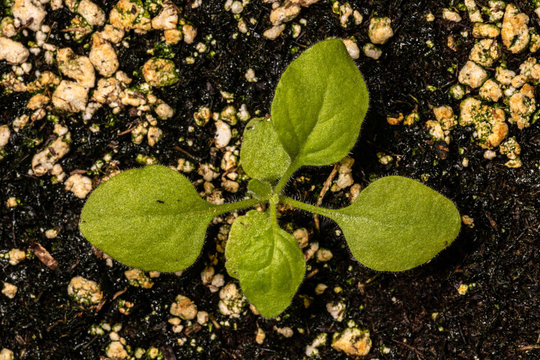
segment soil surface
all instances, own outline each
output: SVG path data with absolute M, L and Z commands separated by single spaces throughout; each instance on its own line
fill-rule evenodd
M 250 36 L 237 35 L 237 20 L 225 10 L 221 1 L 205 0 L 195 9 L 182 2 L 183 14 L 198 30 L 197 40 L 211 34 L 216 41 L 214 56 L 202 56 L 191 66 L 184 62 L 194 49 L 180 43 L 175 49 L 181 81 L 173 86 L 156 91 L 156 95 L 177 110 L 175 117 L 159 124 L 165 135 L 155 147 L 133 144 L 130 135 L 121 135 L 136 119 L 122 111 L 113 122 L 102 108 L 93 117 L 103 130 L 93 134 L 79 116 L 62 119 L 72 134 L 71 150 L 61 162 L 65 172 L 89 169 L 95 161 L 112 150 L 121 170 L 139 166 L 136 154 L 153 155 L 159 164 L 174 165 L 181 156 L 196 164 L 220 162 L 212 148 L 215 129 L 212 122 L 205 127 L 194 125 L 193 114 L 203 104 L 217 111 L 227 105 L 219 91 L 233 92 L 236 106 L 244 102 L 251 113 L 269 114 L 273 91 L 282 72 L 300 51 L 327 37 L 355 37 L 359 45 L 368 42 L 367 31 L 370 15 L 389 16 L 395 33 L 378 61 L 362 56 L 356 61 L 371 92 L 370 108 L 358 142 L 350 155 L 354 158 L 353 177 L 363 187 L 377 177 L 396 174 L 421 180 L 454 201 L 461 213 L 474 219 L 474 227 L 464 226 L 455 242 L 427 265 L 401 273 L 377 273 L 354 261 L 332 222 L 322 219 L 319 231 L 310 215 L 299 211 L 284 210 L 281 220 L 285 228 L 307 227 L 312 241 L 333 252 L 333 259 L 323 264 L 310 259 L 306 278 L 290 306 L 279 319 L 264 319 L 246 308 L 239 318 L 224 317 L 218 310 L 219 296 L 202 284 L 200 274 L 214 253 L 219 226 L 210 227 L 205 247 L 197 263 L 181 275 L 161 274 L 151 289 L 130 286 L 123 273 L 127 268 L 117 262 L 111 268 L 77 230 L 83 201 L 64 189 L 64 184 L 52 184 L 49 177 L 28 176 L 32 157 L 52 138 L 53 125 L 45 119 L 12 135 L 0 168 L 0 251 L 35 249 L 38 243 L 58 262 L 58 270 L 51 270 L 35 256 L 15 266 L 0 258 L 0 279 L 19 287 L 14 300 L 0 295 L 0 348 L 12 349 L 18 359 L 105 359 L 109 336 L 90 334 L 90 327 L 104 323 L 123 325 L 119 333 L 132 349 L 157 347 L 166 359 L 300 359 L 318 334 L 328 333 L 328 344 L 318 347 L 321 359 L 346 359 L 346 355 L 330 347 L 332 335 L 346 328 L 349 320 L 370 331 L 372 347 L 366 359 L 540 359 L 540 217 L 540 131 L 537 123 L 521 131 L 510 126 L 510 133 L 521 145 L 522 168 L 504 167 L 505 159 L 485 160 L 482 149 L 471 141 L 471 128 L 457 127 L 450 144 L 433 141 L 422 124 L 432 117 L 431 107 L 451 103 L 447 90 L 457 77 L 446 70 L 454 64 L 464 65 L 474 38 L 465 38 L 456 53 L 446 46 L 446 38 L 471 26 L 467 18 L 457 24 L 442 20 L 439 1 L 359 1 L 351 4 L 365 16 L 361 25 L 342 28 L 329 0 L 302 10 L 300 17 L 308 20 L 299 37 L 293 38 L 288 27 L 283 35 L 272 42 L 261 35 L 269 26 L 270 4 L 254 1 L 245 7 L 241 17 L 257 19 L 255 26 L 248 22 Z M 181 334 L 171 332 L 169 307 L 179 293 L 190 298 L 215 321 L 203 326 L 185 323 Z M 329 167 L 301 169 L 286 189 L 288 194 L 315 204 L 323 183 L 333 169 Z M 139 71 L 160 34 L 153 32 L 143 35 L 131 34 L 130 48 L 119 47 L 118 53 L 122 69 L 129 74 Z M 98 308 L 82 308 L 67 295 L 68 282 L 77 275 L 99 282 L 105 300 Z M 0 124 L 8 124 L 24 111 L 29 93 L 1 94 Z M 65 39 L 61 31 L 73 16 L 65 8 L 47 16 L 49 25 L 57 21 L 49 40 L 59 46 L 70 46 L 78 53 L 83 53 L 82 45 Z M 422 120 L 413 126 L 389 126 L 386 115 L 411 112 L 417 106 Z M 328 312 L 325 304 L 337 301 L 347 305 L 343 321 L 338 322 Z M 335 207 L 348 203 L 344 191 L 327 194 L 322 206 Z M 515 3 L 534 20 L 530 23 L 538 28 L 538 18 L 528 0 Z M 118 298 L 134 303 L 129 316 L 118 312 Z M 382 165 L 377 156 L 380 151 L 399 160 Z M 254 69 L 259 81 L 247 83 L 244 74 L 248 68 Z M 267 335 L 262 346 L 254 341 L 258 327 Z M 9 209 L 4 202 L 11 196 L 18 198 L 20 205 Z M 228 201 L 237 198 L 246 190 L 244 181 L 238 194 L 223 193 Z M 288 339 L 274 329 L 288 327 L 295 333 Z M 95 1 L 108 13 L 115 3 L 111 1 Z M 177 145 L 180 137 L 194 140 L 190 148 Z M 58 230 L 58 237 L 49 240 L 43 232 L 52 228 Z M 463 167 L 459 148 L 466 150 L 469 166 Z M 319 296 L 313 290 L 321 282 L 329 288 Z M 221 254 L 215 272 L 226 274 Z M 437 15 L 434 22 L 424 21 L 427 12 Z M 456 290 L 463 284 L 470 286 L 463 296 Z M 508 60 L 520 65 L 526 54 Z M 9 66 L 0 61 L 0 74 L 9 71 Z M 58 70 L 43 63 L 40 69 Z M 434 41 L 432 49 L 425 46 L 428 40 Z M 437 91 L 426 90 L 427 85 L 436 86 Z M 43 141 L 35 148 L 35 138 Z M 188 176 L 196 182 L 196 172 Z M 180 346 L 179 337 L 188 339 Z

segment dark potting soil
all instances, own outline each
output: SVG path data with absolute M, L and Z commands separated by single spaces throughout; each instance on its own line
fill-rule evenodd
M 516 169 L 506 168 L 502 159 L 484 160 L 483 150 L 471 141 L 471 129 L 461 127 L 455 130 L 451 144 L 433 142 L 420 123 L 411 127 L 387 125 L 386 116 L 418 108 L 422 119 L 431 118 L 431 107 L 451 102 L 446 88 L 457 80 L 446 69 L 465 64 L 473 38 L 465 38 L 456 53 L 446 47 L 448 34 L 459 34 L 469 22 L 450 23 L 440 18 L 438 1 L 354 1 L 365 17 L 361 26 L 342 29 L 329 1 L 322 1 L 302 11 L 301 16 L 309 20 L 299 37 L 284 36 L 270 42 L 261 35 L 269 26 L 270 5 L 254 2 L 245 8 L 242 17 L 258 19 L 256 26 L 248 24 L 251 35 L 232 38 L 238 22 L 224 10 L 222 1 L 206 0 L 195 10 L 183 3 L 184 15 L 198 30 L 197 40 L 211 34 L 217 42 L 215 56 L 202 57 L 193 66 L 184 63 L 192 48 L 178 45 L 175 57 L 182 81 L 155 94 L 176 109 L 175 117 L 159 124 L 166 136 L 154 147 L 133 144 L 129 135 L 118 135 L 136 120 L 126 112 L 112 119 L 101 109 L 94 115 L 103 129 L 94 135 L 77 115 L 65 121 L 72 135 L 71 152 L 61 161 L 65 172 L 88 168 L 105 154 L 113 150 L 122 170 L 138 166 L 134 158 L 139 153 L 155 156 L 160 164 L 173 165 L 181 155 L 196 163 L 218 162 L 210 153 L 215 128 L 210 124 L 203 128 L 195 126 L 192 115 L 203 104 L 219 110 L 226 104 L 219 91 L 230 91 L 254 113 L 258 109 L 263 115 L 269 112 L 273 91 L 285 67 L 304 49 L 328 36 L 355 37 L 359 45 L 367 42 L 368 15 L 390 16 L 395 33 L 378 62 L 363 56 L 357 61 L 370 90 L 370 108 L 358 142 L 351 155 L 356 160 L 353 169 L 354 180 L 365 186 L 376 177 L 397 174 L 421 180 L 453 200 L 462 214 L 474 218 L 474 228 L 464 226 L 456 241 L 427 265 L 402 273 L 376 273 L 352 259 L 343 238 L 336 235 L 336 225 L 323 219 L 318 232 L 310 215 L 296 211 L 285 211 L 281 219 L 284 226 L 307 227 L 313 241 L 332 251 L 334 258 L 325 265 L 310 260 L 310 273 L 280 321 L 261 318 L 248 310 L 238 319 L 224 317 L 217 309 L 218 297 L 201 284 L 200 275 L 216 245 L 212 244 L 218 228 L 210 228 L 203 253 L 197 263 L 180 277 L 163 273 L 150 290 L 129 286 L 124 276 L 126 268 L 117 263 L 110 269 L 78 231 L 79 214 L 84 202 L 65 190 L 62 184 L 51 185 L 49 177 L 28 176 L 32 157 L 52 136 L 52 125 L 44 120 L 12 135 L 0 168 L 0 200 L 15 196 L 21 204 L 14 208 L 0 207 L 0 246 L 1 250 L 26 249 L 39 242 L 58 261 L 58 270 L 52 271 L 36 258 L 11 267 L 6 261 L 0 263 L 0 280 L 15 284 L 19 289 L 14 300 L 0 295 L 0 348 L 11 348 L 20 359 L 97 359 L 104 356 L 109 337 L 89 334 L 90 326 L 101 323 L 122 324 L 121 334 L 132 347 L 158 347 L 167 359 L 300 359 L 317 334 L 341 331 L 351 319 L 370 332 L 373 345 L 367 359 L 540 359 L 540 251 L 539 208 L 540 202 L 540 132 L 537 124 L 521 131 L 511 126 L 510 133 L 521 144 L 523 167 Z M 218 321 L 228 320 L 232 326 L 211 327 L 194 325 L 183 330 L 188 342 L 182 346 L 177 344 L 178 335 L 170 331 L 168 307 L 179 293 L 188 297 Z M 287 187 L 287 194 L 314 203 L 332 167 L 302 169 Z M 117 50 L 122 70 L 129 74 L 139 71 L 160 34 L 154 32 L 144 35 L 131 34 L 130 47 Z M 98 310 L 87 310 L 69 299 L 66 290 L 70 279 L 79 275 L 99 282 L 106 300 Z M 66 8 L 48 16 L 49 25 L 55 22 L 50 41 L 59 46 L 71 46 L 77 54 L 85 52 L 76 42 L 65 40 L 61 31 L 72 17 Z M 24 110 L 29 94 L 0 95 L 0 124 L 9 123 Z M 339 300 L 346 303 L 346 320 L 337 323 L 326 310 L 326 303 Z M 113 296 L 123 290 L 122 298 L 135 303 L 130 316 L 119 314 Z M 344 192 L 328 193 L 323 206 L 334 207 L 346 204 Z M 345 355 L 332 349 L 328 344 L 319 348 L 321 359 L 346 359 Z M 400 158 L 398 163 L 380 164 L 376 155 L 380 151 Z M 177 146 L 180 136 L 194 139 L 194 145 L 182 153 Z M 535 20 L 531 2 L 524 0 L 514 3 Z M 254 83 L 245 82 L 244 72 L 253 67 L 260 81 Z M 285 339 L 272 328 L 290 326 L 295 335 Z M 267 332 L 263 346 L 255 342 L 257 327 Z M 470 163 L 464 168 L 457 148 L 466 149 Z M 319 282 L 330 286 L 324 294 L 315 296 L 314 289 Z M 58 229 L 58 238 L 46 239 L 44 229 Z M 114 1 L 95 1 L 108 13 Z M 428 10 L 438 15 L 434 23 L 423 20 Z M 456 289 L 463 284 L 469 284 L 467 295 L 460 295 Z M 527 54 L 507 60 L 519 65 Z M 0 73 L 7 72 L 8 66 L 0 62 Z M 424 45 L 429 39 L 435 44 L 431 49 Z M 215 272 L 224 272 L 221 261 Z M 438 88 L 433 92 L 425 89 L 429 85 Z M 35 148 L 36 138 L 44 141 Z

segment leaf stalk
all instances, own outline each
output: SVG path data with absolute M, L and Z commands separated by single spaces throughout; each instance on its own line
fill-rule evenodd
M 329 217 L 329 214 L 333 213 L 332 209 L 323 208 L 298 201 L 286 196 L 280 196 L 279 201 L 280 199 L 280 204 L 281 203 L 292 206 L 299 209 L 307 211 L 324 216 Z
M 252 198 L 254 199 L 248 199 L 232 203 L 228 203 L 219 205 L 215 205 L 214 210 L 215 208 L 216 216 L 233 211 L 251 207 L 258 205 L 266 201 L 261 199 L 256 199 Z
M 288 167 L 284 174 L 283 175 L 274 189 L 274 194 L 280 194 L 283 189 L 292 176 L 296 171 L 299 167 L 296 162 L 297 161 L 293 161 Z

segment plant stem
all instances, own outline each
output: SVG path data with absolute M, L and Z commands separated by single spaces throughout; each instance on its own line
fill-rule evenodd
M 279 202 L 279 198 L 276 194 L 269 199 L 269 204 L 270 216 L 272 224 L 274 228 L 278 228 L 279 227 L 277 219 L 277 206 Z
M 283 189 L 288 181 L 294 173 L 298 168 L 298 166 L 294 160 L 289 166 L 283 175 L 274 189 L 274 194 L 280 194 L 282 189 Z
M 216 214 L 216 216 L 229 212 L 246 208 L 252 207 L 262 203 L 266 201 L 259 199 L 246 199 L 248 200 L 244 200 L 232 203 L 228 203 L 219 205 L 215 205 L 214 210 Z
M 293 206 L 293 207 L 307 211 L 324 216 L 329 217 L 330 217 L 330 215 L 334 213 L 331 209 L 324 208 L 316 206 L 301 202 L 285 196 L 280 196 L 280 202 L 284 204 Z

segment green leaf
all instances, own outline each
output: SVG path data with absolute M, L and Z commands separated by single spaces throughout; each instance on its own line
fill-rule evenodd
M 129 170 L 112 178 L 94 190 L 84 206 L 81 214 L 80 231 L 93 245 L 120 262 L 133 267 L 164 272 L 173 272 L 187 268 L 195 262 L 202 248 L 205 237 L 207 226 L 216 215 L 217 207 L 201 199 L 188 179 L 174 170 L 158 165 Z
M 368 109 L 369 99 L 368 91 L 360 72 L 349 55 L 341 40 L 334 39 L 317 43 L 308 49 L 289 65 L 277 86 L 271 110 L 272 120 L 279 139 L 294 164 L 298 167 L 305 165 L 326 165 L 337 162 L 346 156 L 356 142 L 362 122 Z
M 414 180 L 398 176 L 390 176 L 376 180 L 361 192 L 353 204 L 343 209 L 326 211 L 322 213 L 334 220 L 342 230 L 353 256 L 361 263 L 375 270 L 382 271 L 403 271 L 425 263 L 450 244 L 457 236 L 460 230 L 461 222 L 460 215 L 453 202 L 437 192 Z
M 262 315 L 269 318 L 277 316 L 289 306 L 304 276 L 305 270 L 305 261 L 294 237 L 279 227 L 276 222 L 272 220 L 268 213 L 259 212 L 252 210 L 244 216 L 238 218 L 232 225 L 225 253 L 227 259 L 226 266 L 228 273 L 239 279 L 242 290 L 248 299 Z
M 256 198 L 261 200 L 265 200 L 270 198 L 272 194 L 272 188 L 270 184 L 266 182 L 258 180 L 259 179 L 253 179 L 249 181 L 248 186 L 248 191 Z
M 265 118 L 255 118 L 246 125 L 243 136 L 243 140 L 240 154 L 241 164 L 244 170 L 250 177 L 271 182 L 280 178 L 284 173 L 290 163 L 289 157 L 283 148 L 277 137 L 271 121 Z

